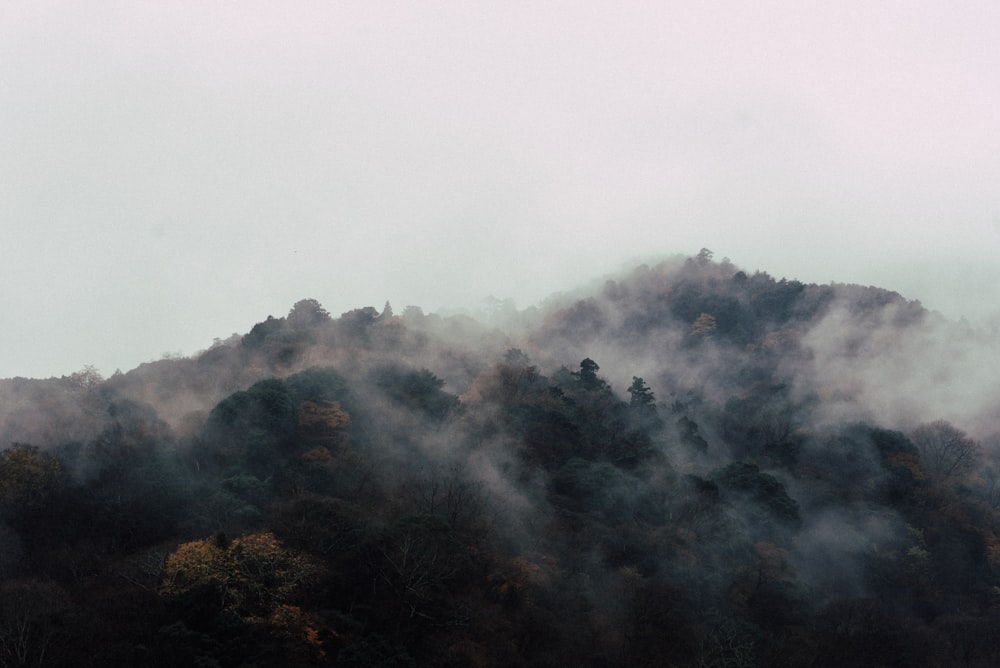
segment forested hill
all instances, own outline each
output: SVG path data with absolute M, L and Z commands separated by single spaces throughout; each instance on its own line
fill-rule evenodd
M 528 309 L 497 308 L 486 325 L 469 317 L 366 307 L 334 317 L 310 298 L 193 357 L 156 361 L 106 379 L 91 368 L 60 378 L 0 382 L 0 665 L 135 666 L 505 666 L 1000 665 L 1000 463 L 1000 398 L 996 341 L 887 290 L 850 285 L 809 285 L 742 269 L 703 253 L 646 267 Z

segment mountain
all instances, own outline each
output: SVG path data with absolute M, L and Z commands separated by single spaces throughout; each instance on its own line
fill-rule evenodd
M 1000 618 L 1000 433 L 995 340 L 884 289 L 851 285 L 811 285 L 740 269 L 705 252 L 640 268 L 520 312 L 499 301 L 487 324 L 467 316 L 365 307 L 334 317 L 310 298 L 191 358 L 165 359 L 104 379 L 91 368 L 60 378 L 0 380 L 0 654 L 5 665 L 212 665 L 483 666 L 998 665 L 1000 648 L 992 632 Z

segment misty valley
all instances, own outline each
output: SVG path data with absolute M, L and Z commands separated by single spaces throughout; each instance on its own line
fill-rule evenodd
M 806 284 L 741 269 L 705 250 L 562 293 L 524 311 L 497 299 L 480 315 L 425 313 L 420 307 L 363 307 L 334 317 L 310 298 L 190 357 L 167 358 L 105 377 L 93 367 L 57 378 L 0 381 L 0 666 L 418 666 L 463 667 L 552 666 L 996 666 L 1000 664 L 1000 414 L 996 335 L 947 319 L 896 293 L 876 287 Z

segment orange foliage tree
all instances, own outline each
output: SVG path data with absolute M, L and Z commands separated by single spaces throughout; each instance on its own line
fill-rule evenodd
M 317 581 L 320 574 L 320 566 L 309 557 L 285 548 L 271 532 L 259 532 L 237 538 L 228 543 L 222 535 L 181 544 L 166 560 L 164 580 L 159 591 L 169 597 L 178 597 L 202 588 L 210 588 L 218 591 L 220 607 L 248 619 L 269 617 L 281 605 L 289 602 L 308 585 Z

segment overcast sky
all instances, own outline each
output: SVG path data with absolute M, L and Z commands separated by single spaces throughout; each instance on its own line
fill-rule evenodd
M 891 288 L 953 318 L 995 318 L 1000 298 L 1000 6 L 999 2 L 872 2 L 454 2 L 59 2 L 4 0 L 0 13 L 0 377 L 64 375 L 91 363 L 106 375 L 170 353 L 193 353 L 309 296 L 336 314 L 362 306 L 476 307 L 487 295 L 514 299 L 520 308 L 637 261 L 709 248 L 743 268 L 816 283 L 854 282 Z

